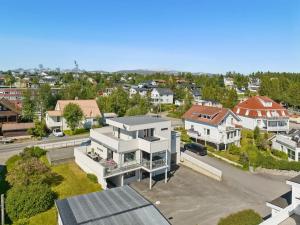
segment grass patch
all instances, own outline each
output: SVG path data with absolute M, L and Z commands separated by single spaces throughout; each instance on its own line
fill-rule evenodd
M 68 163 L 59 165 L 51 167 L 51 170 L 60 176 L 56 181 L 52 182 L 57 184 L 52 187 L 52 189 L 57 195 L 59 199 L 61 199 L 76 195 L 84 194 L 88 193 L 102 190 L 100 185 L 88 179 L 86 174 L 75 164 L 75 162 Z M 30 218 L 30 225 L 57 225 L 57 216 L 55 207 L 52 207 L 51 209 Z M 42 157 L 41 160 L 45 160 L 44 157 Z
M 230 215 L 224 218 L 221 218 L 219 222 L 218 221 L 218 225 L 257 225 L 261 223 L 262 221 L 262 219 L 260 215 L 254 211 L 250 209 L 246 210 L 244 210 Z

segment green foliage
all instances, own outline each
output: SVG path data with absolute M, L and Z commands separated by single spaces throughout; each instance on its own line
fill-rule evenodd
M 66 86 L 63 90 L 62 95 L 63 99 L 67 99 L 66 100 L 78 98 L 79 99 L 94 99 L 96 96 L 96 89 L 95 85 L 94 85 L 86 79 L 82 78 L 78 79 L 80 80 L 75 80 L 70 82 L 64 83 L 67 85 Z
M 6 192 L 9 188 L 10 187 L 8 182 L 5 179 L 5 177 L 7 173 L 7 168 L 5 167 L 3 167 L 1 171 L 0 169 L 0 195 L 3 194 L 7 193 Z
M 63 113 L 63 117 L 64 117 L 68 126 L 74 133 L 75 129 L 79 126 L 79 124 L 83 117 L 84 116 L 82 111 L 78 104 L 70 103 L 69 104 L 65 106 Z
M 6 209 L 8 216 L 14 221 L 23 218 L 28 218 L 35 215 L 48 209 L 53 205 L 55 196 L 48 185 L 44 184 L 32 184 L 34 185 L 22 186 L 17 186 L 13 187 L 8 191 L 6 201 Z
M 37 137 L 45 137 L 47 134 L 47 128 L 45 120 L 39 121 L 40 120 L 35 120 L 34 125 L 35 123 L 34 127 L 29 129 L 28 132 L 29 134 L 34 136 Z
M 263 221 L 260 215 L 254 211 L 250 209 L 246 210 L 240 211 L 239 212 L 232 214 L 224 218 L 221 218 L 219 222 L 218 221 L 218 225 L 257 225 L 261 223 Z
M 98 182 L 97 176 L 93 174 L 87 173 L 87 178 L 91 181 L 95 183 L 99 183 Z
M 29 225 L 29 219 L 25 218 L 21 219 L 20 219 L 13 223 L 13 225 Z
M 18 160 L 14 167 L 8 171 L 6 178 L 10 185 L 15 186 L 21 186 L 40 183 L 49 183 L 49 182 L 54 175 L 48 167 L 38 159 L 36 158 L 28 158 L 30 159 Z
M 23 158 L 28 158 L 32 157 L 39 158 L 46 154 L 46 151 L 41 148 L 37 146 L 32 146 L 34 147 L 28 147 L 24 148 L 23 152 L 20 154 L 22 157 Z
M 183 128 L 185 127 L 178 127 L 180 128 L 176 128 L 175 130 L 181 132 L 181 141 L 186 143 L 190 143 L 192 142 L 190 137 L 188 136 L 187 131 Z
M 231 144 L 228 149 L 228 152 L 233 155 L 240 155 L 241 151 L 241 149 L 235 145 L 233 144 Z
M 64 130 L 64 134 L 65 134 L 69 136 L 81 134 L 89 132 L 90 131 L 84 128 L 78 128 L 73 131 L 71 130 Z
M 32 92 L 31 90 L 27 89 L 27 90 L 23 92 L 22 101 L 22 119 L 26 121 L 33 121 L 35 117 L 36 105 L 36 103 L 33 97 Z
M 10 73 L 4 75 L 4 80 L 6 85 L 12 86 L 16 81 L 15 77 Z
M 37 95 L 37 100 L 39 109 L 41 113 L 41 115 L 44 115 L 47 109 L 48 110 L 54 108 L 54 107 L 56 103 L 56 99 L 54 95 L 52 94 L 50 85 L 48 84 L 41 84 L 38 90 Z
M 288 154 L 285 153 L 285 152 L 273 149 L 271 149 L 271 153 L 275 156 L 281 159 L 288 160 Z
M 6 161 L 6 165 L 7 171 L 9 171 L 13 168 L 14 168 L 17 162 L 23 159 L 22 158 L 20 155 L 14 155 L 12 156 Z

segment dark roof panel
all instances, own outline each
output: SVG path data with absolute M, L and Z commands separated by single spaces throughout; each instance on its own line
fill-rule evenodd
M 292 191 L 290 191 L 273 200 L 269 202 L 270 204 L 274 205 L 283 209 L 285 208 L 291 204 L 291 201 Z

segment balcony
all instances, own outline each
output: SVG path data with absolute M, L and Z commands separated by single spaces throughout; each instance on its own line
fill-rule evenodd
M 163 151 L 169 149 L 169 143 L 167 139 L 160 137 L 147 137 L 143 138 L 139 137 L 138 140 L 139 146 L 138 144 L 139 149 L 140 149 L 146 152 L 151 153 L 149 152 L 153 153 Z
M 154 170 L 160 168 L 166 167 L 167 166 L 166 163 L 165 159 L 160 159 L 152 161 L 152 169 L 151 166 L 151 162 L 148 160 L 143 159 L 142 164 L 142 166 L 148 170 L 152 170 L 150 169 Z

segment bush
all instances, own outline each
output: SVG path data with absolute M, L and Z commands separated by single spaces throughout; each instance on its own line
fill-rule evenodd
M 23 158 L 19 155 L 15 155 L 11 157 L 6 161 L 7 172 L 8 171 L 10 171 L 13 167 L 14 169 L 14 167 L 18 161 L 22 159 Z
M 29 219 L 25 218 L 18 220 L 17 221 L 12 224 L 14 225 L 29 225 Z
M 29 158 L 31 159 L 26 159 L 18 161 L 15 166 L 15 167 L 10 170 L 7 175 L 6 178 L 10 185 L 14 186 L 17 185 L 27 185 L 37 183 L 48 183 L 54 175 L 48 167 L 38 159 L 36 158 Z
M 228 152 L 233 155 L 240 155 L 241 149 L 235 145 L 233 144 L 231 144 L 228 149 Z
M 275 156 L 281 159 L 288 160 L 288 156 L 285 152 L 273 149 L 271 149 L 271 153 Z
M 181 141 L 183 142 L 190 143 L 192 142 L 190 137 L 188 136 L 187 131 L 182 127 L 178 127 L 180 128 L 176 128 L 175 130 L 181 132 Z
M 46 151 L 42 149 L 39 147 L 28 147 L 26 148 L 25 148 L 21 154 L 22 157 L 24 158 L 28 158 L 32 157 L 39 158 L 47 153 L 46 152 Z
M 77 128 L 79 129 L 75 129 L 75 131 L 70 130 L 66 130 L 65 129 L 64 134 L 69 136 L 81 134 L 88 132 L 88 130 L 84 128 Z
M 93 182 L 96 183 L 98 183 L 98 180 L 96 175 L 89 173 L 87 173 L 87 178 Z
M 261 223 L 262 221 L 262 219 L 260 215 L 254 211 L 249 209 L 250 210 L 244 210 L 230 215 L 224 218 L 221 218 L 219 222 L 218 221 L 218 225 L 257 225 Z
M 28 218 L 37 214 L 45 211 L 49 209 L 53 205 L 54 201 L 54 194 L 51 190 L 49 186 L 45 184 L 33 184 L 35 185 L 23 186 L 17 186 L 10 189 L 7 194 L 6 203 L 6 209 L 7 213 L 11 220 L 15 221 L 16 220 L 24 218 Z

